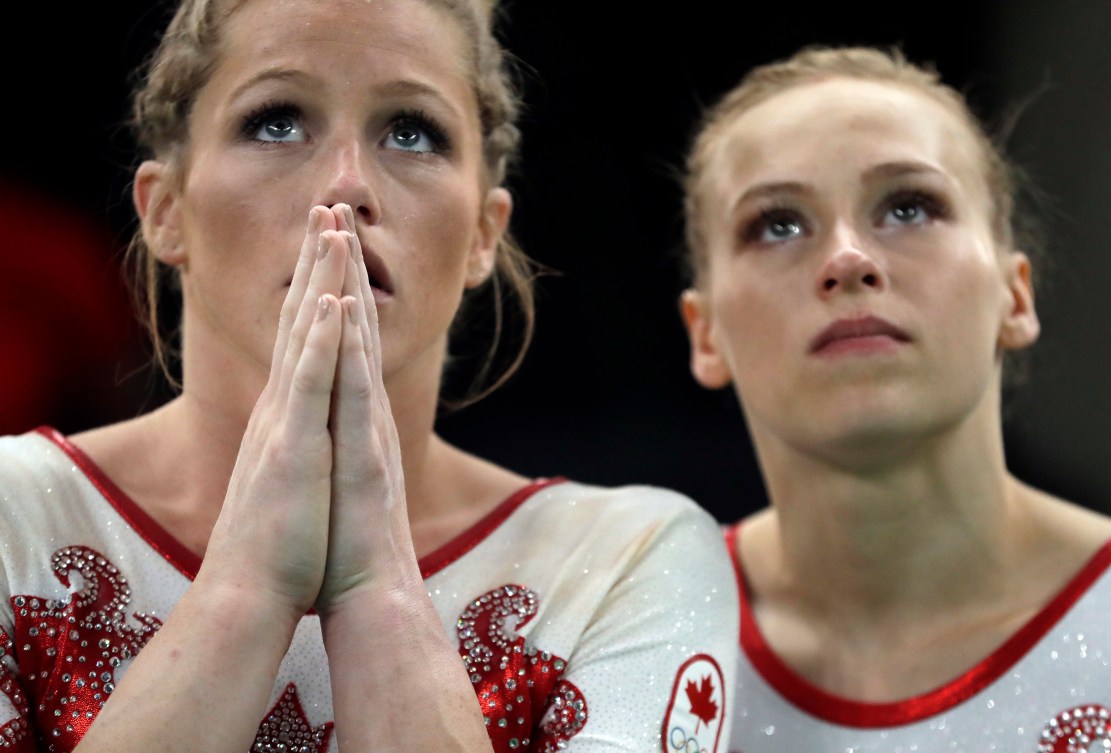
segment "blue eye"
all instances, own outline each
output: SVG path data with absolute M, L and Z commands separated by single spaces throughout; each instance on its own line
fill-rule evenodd
M 919 192 L 899 193 L 887 201 L 882 210 L 880 224 L 890 226 L 909 226 L 922 225 L 946 216 L 945 208 L 941 202 L 929 196 Z
M 898 224 L 920 224 L 929 218 L 921 205 L 910 202 L 904 202 L 893 206 L 889 210 L 887 216 L 893 221 Z
M 423 153 L 437 151 L 436 139 L 421 125 L 411 120 L 403 120 L 398 122 L 387 135 L 385 146 L 388 148 Z
M 385 138 L 384 148 L 419 153 L 446 153 L 450 151 L 451 141 L 446 132 L 433 117 L 420 110 L 404 110 L 396 115 Z
M 767 222 L 763 235 L 769 240 L 783 240 L 792 238 L 802 234 L 802 226 L 796 221 L 788 219 L 775 219 Z
M 302 142 L 306 140 L 306 133 L 300 118 L 299 109 L 289 105 L 265 106 L 250 116 L 244 121 L 243 132 L 247 139 L 270 143 Z
M 744 237 L 747 242 L 762 244 L 774 244 L 792 240 L 805 234 L 804 222 L 795 211 L 778 208 L 771 208 L 761 212 L 744 232 Z
M 282 142 L 287 141 L 304 141 L 303 127 L 294 119 L 285 115 L 278 115 L 262 123 L 256 133 L 256 138 L 262 141 Z

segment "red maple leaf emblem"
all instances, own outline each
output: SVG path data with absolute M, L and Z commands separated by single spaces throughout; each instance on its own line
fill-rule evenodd
M 334 723 L 329 722 L 317 727 L 312 726 L 305 713 L 295 684 L 291 682 L 287 684 L 282 695 L 260 725 L 250 753 L 271 753 L 299 751 L 303 753 L 320 753 L 327 750 Z
M 696 724 L 696 735 L 700 725 L 703 721 L 708 724 L 715 719 L 718 713 L 718 705 L 713 699 L 714 687 L 710 676 L 706 675 L 697 686 L 692 679 L 688 681 L 685 690 L 691 705 L 691 713 L 695 714 L 699 720 Z

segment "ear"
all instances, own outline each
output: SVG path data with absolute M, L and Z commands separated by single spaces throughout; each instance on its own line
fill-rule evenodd
M 683 292 L 680 301 L 680 312 L 688 333 L 691 351 L 690 367 L 693 377 L 706 389 L 718 389 L 729 385 L 732 381 L 732 376 L 727 365 L 721 355 L 716 342 L 715 331 L 707 303 L 703 294 L 696 289 L 691 288 Z
M 177 187 L 173 173 L 166 163 L 154 160 L 147 160 L 140 165 L 136 173 L 132 189 L 132 198 L 141 223 L 143 238 L 147 246 L 158 260 L 172 266 L 183 266 L 187 260 L 184 244 L 182 239 Z
M 468 289 L 476 287 L 488 279 L 494 268 L 496 262 L 498 245 L 507 229 L 512 209 L 512 198 L 508 191 L 500 186 L 488 191 L 479 219 L 479 223 L 475 239 L 467 261 L 465 285 Z
M 1031 265 L 1027 256 L 1019 252 L 1014 252 L 1008 257 L 1004 271 L 1009 294 L 1007 309 L 1004 313 L 999 340 L 1001 347 L 1012 350 L 1026 348 L 1035 342 L 1040 332 L 1040 324 L 1035 308 Z

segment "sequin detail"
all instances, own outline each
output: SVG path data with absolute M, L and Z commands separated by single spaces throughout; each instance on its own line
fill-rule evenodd
M 251 753 L 323 753 L 327 748 L 334 724 L 329 722 L 314 728 L 305 714 L 294 683 L 289 683 L 274 706 L 261 723 L 254 743 L 250 749 Z
M 113 690 L 117 668 L 141 649 L 162 624 L 158 618 L 140 613 L 133 613 L 136 623 L 130 623 L 126 612 L 131 596 L 130 585 L 118 568 L 94 550 L 81 545 L 58 549 L 51 557 L 51 568 L 58 580 L 73 591 L 68 601 L 41 598 L 31 595 L 18 595 L 11 598 L 15 619 L 14 647 L 19 667 L 34 705 L 31 710 L 41 734 L 52 741 L 54 750 L 69 750 L 76 746 Z
M 1063 712 L 1049 722 L 1044 729 L 1037 749 L 1038 753 L 1089 753 L 1093 745 L 1099 743 L 1102 749 L 1111 749 L 1111 734 L 1108 729 L 1108 723 L 1111 718 L 1111 713 L 1105 707 L 1098 705 L 1088 705 L 1074 708 Z
M 567 660 L 529 644 L 517 631 L 537 614 L 539 599 L 535 592 L 520 585 L 508 584 L 488 592 L 472 601 L 459 617 L 457 624 L 460 651 L 482 708 L 488 732 L 496 751 L 531 750 L 549 752 L 563 749 L 569 739 L 580 731 L 588 720 L 588 707 L 581 691 L 572 683 L 563 679 Z
M 46 599 L 30 595 L 19 595 L 11 598 L 15 619 L 14 641 L 0 633 L 0 660 L 6 653 L 16 658 L 32 702 L 24 697 L 17 682 L 5 674 L 0 674 L 0 685 L 21 715 L 0 728 L 0 749 L 11 746 L 29 734 L 28 719 L 32 714 L 37 728 L 54 752 L 74 749 L 115 687 L 117 669 L 141 650 L 163 623 L 157 617 L 135 612 L 133 624 L 125 612 L 132 598 L 128 580 L 115 565 L 90 547 L 74 546 L 55 551 L 50 566 L 58 580 L 74 592 L 68 601 Z M 324 753 L 334 724 L 330 722 L 312 728 L 303 710 L 294 684 L 290 683 L 260 725 L 251 753 Z
M 17 680 L 10 672 L 8 668 L 10 660 L 14 657 L 14 648 L 12 640 L 4 631 L 0 630 L 0 690 L 13 706 L 18 716 L 0 726 L 0 749 L 10 749 L 29 738 L 30 731 L 27 719 L 29 715 L 29 703 Z

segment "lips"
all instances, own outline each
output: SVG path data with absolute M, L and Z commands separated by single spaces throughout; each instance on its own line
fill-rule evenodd
M 362 253 L 371 286 L 376 292 L 393 295 L 393 284 L 385 264 L 381 258 L 365 244 L 361 244 Z
M 810 343 L 809 351 L 811 354 L 856 346 L 866 347 L 870 344 L 905 343 L 910 341 L 909 335 L 901 329 L 880 317 L 872 316 L 838 319 L 815 336 Z
M 361 244 L 361 251 L 368 275 L 370 286 L 376 294 L 376 299 L 381 299 L 392 297 L 394 290 L 391 278 L 384 262 L 378 255 L 365 244 Z M 289 288 L 292 283 L 292 276 L 284 280 L 284 287 Z

